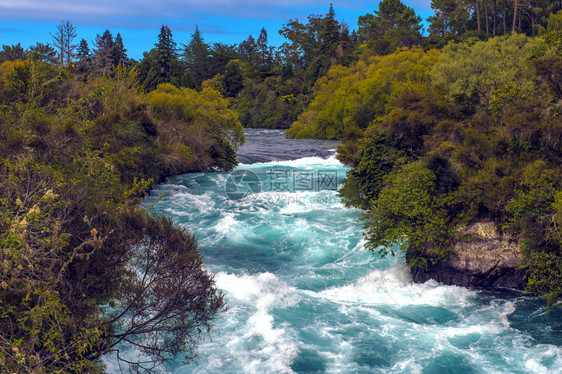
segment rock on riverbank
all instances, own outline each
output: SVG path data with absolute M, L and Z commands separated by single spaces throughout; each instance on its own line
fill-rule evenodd
M 420 283 L 432 279 L 436 280 L 445 284 L 456 285 L 468 287 L 524 289 L 525 285 L 523 270 L 518 269 L 524 262 L 518 241 L 498 233 L 493 222 L 477 222 L 462 228 L 461 233 L 462 238 L 454 247 L 456 254 L 452 255 L 447 262 L 432 265 L 429 261 L 427 268 L 416 267 L 411 269 L 414 282 Z

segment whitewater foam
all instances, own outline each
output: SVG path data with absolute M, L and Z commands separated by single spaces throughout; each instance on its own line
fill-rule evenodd
M 229 173 L 213 173 L 194 176 L 186 175 L 172 181 L 176 186 L 158 188 L 169 193 L 160 201 L 151 200 L 156 210 L 172 215 L 175 221 L 195 232 L 219 288 L 224 290 L 229 310 L 218 318 L 211 336 L 213 340 L 202 344 L 198 363 L 185 366 L 170 366 L 169 370 L 175 374 L 200 373 L 410 373 L 454 372 L 501 373 L 562 373 L 561 347 L 536 340 L 524 329 L 533 324 L 518 325 L 513 321 L 521 318 L 523 306 L 530 310 L 525 318 L 551 324 L 550 340 L 556 341 L 556 320 L 531 299 L 494 297 L 482 292 L 431 281 L 421 284 L 414 284 L 402 258 L 382 258 L 365 250 L 360 225 L 356 222 L 361 212 L 343 207 L 335 191 L 298 191 L 285 193 L 294 200 L 273 200 L 274 192 L 264 190 L 248 199 L 230 201 L 224 192 L 224 183 Z M 253 171 L 265 181 L 267 171 L 273 168 L 301 170 L 335 170 L 343 177 L 346 170 L 333 156 L 326 160 L 318 157 L 238 166 Z M 323 195 L 337 199 L 323 204 L 311 199 Z
M 316 166 L 332 166 L 340 168 L 343 166 L 337 159 L 335 154 L 327 158 L 317 157 L 305 157 L 294 160 L 289 160 L 273 161 L 260 163 L 256 163 L 249 165 L 243 165 L 244 169 L 249 167 L 253 168 L 265 165 L 273 167 L 278 166 L 286 166 L 290 167 L 310 169 Z
M 238 308 L 249 310 L 250 315 L 244 324 L 243 330 L 231 339 L 227 346 L 232 352 L 237 352 L 239 364 L 243 367 L 245 373 L 261 373 L 265 372 L 278 373 L 291 373 L 290 364 L 298 352 L 298 347 L 288 327 L 276 324 L 272 312 L 272 308 L 284 308 L 297 304 L 300 299 L 295 288 L 288 286 L 272 273 L 263 273 L 255 275 L 237 275 L 221 272 L 216 275 L 217 286 L 227 292 L 227 300 L 238 300 Z M 252 344 L 252 350 L 240 352 L 242 347 L 246 346 Z

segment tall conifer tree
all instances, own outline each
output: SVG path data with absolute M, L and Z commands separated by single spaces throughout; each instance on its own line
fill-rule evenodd
M 210 55 L 209 46 L 205 43 L 202 35 L 197 25 L 188 45 L 184 44 L 182 57 L 188 70 L 191 74 L 197 85 L 200 85 L 206 79 L 210 78 L 209 66 L 210 60 Z
M 273 60 L 272 51 L 268 44 L 268 37 L 265 28 L 262 28 L 258 39 L 256 43 L 256 50 L 254 58 L 255 67 L 259 74 L 263 76 L 268 74 L 272 70 Z
M 320 49 L 320 54 L 326 55 L 332 58 L 337 57 L 338 51 L 338 47 L 340 40 L 340 27 L 339 23 L 335 18 L 335 11 L 332 4 L 330 4 L 330 8 L 328 13 L 323 21 L 323 26 L 320 33 L 321 44 Z
M 161 27 L 161 31 L 158 37 L 158 42 L 155 46 L 157 51 L 157 63 L 160 77 L 162 82 L 169 82 L 171 77 L 173 63 L 177 58 L 176 48 L 176 44 L 173 40 L 172 33 L 168 26 L 164 25 Z
M 117 33 L 114 43 L 113 48 L 113 55 L 112 57 L 114 65 L 118 65 L 122 62 L 126 67 L 129 63 L 129 60 L 126 53 L 127 51 L 124 46 L 123 40 L 120 34 L 121 33 Z
M 113 72 L 114 59 L 113 61 L 114 42 L 113 37 L 110 31 L 106 30 L 101 36 L 98 34 L 94 42 L 94 60 L 95 70 L 96 74 L 100 74 L 111 75 Z

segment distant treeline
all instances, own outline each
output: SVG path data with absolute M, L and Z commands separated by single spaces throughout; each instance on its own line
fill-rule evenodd
M 428 28 L 424 31 L 421 17 L 399 0 L 384 0 L 379 3 L 378 10 L 358 18 L 356 28 L 338 21 L 333 6 L 325 15 L 310 15 L 304 22 L 297 19 L 289 20 L 279 32 L 286 40 L 280 47 L 269 46 L 267 31 L 263 28 L 256 39 L 251 35 L 239 44 L 207 43 L 197 26 L 189 41 L 177 44 L 168 26 L 163 26 L 153 49 L 144 53 L 140 61 L 128 58 L 126 46 L 120 34 L 114 35 L 108 30 L 99 35 L 90 43 L 83 39 L 78 42 L 76 28 L 68 21 L 60 24 L 52 35 L 53 41 L 48 45 L 39 43 L 25 51 L 20 45 L 6 46 L 0 53 L 0 61 L 22 59 L 32 54 L 46 62 L 74 65 L 74 73 L 85 76 L 93 73 L 111 75 L 115 66 L 121 63 L 138 71 L 138 81 L 145 92 L 153 90 L 162 83 L 199 90 L 205 86 L 212 86 L 231 100 L 232 108 L 238 113 L 242 125 L 246 127 L 288 128 L 306 108 L 310 101 L 314 85 L 319 78 L 325 75 L 331 66 L 339 65 L 348 66 L 369 56 L 393 53 L 397 48 L 419 46 L 425 49 L 442 48 L 450 42 L 458 42 L 475 38 L 482 40 L 515 32 L 533 36 L 538 35 L 546 27 L 548 17 L 562 8 L 562 2 L 549 0 L 432 0 L 431 6 L 435 14 L 427 19 Z

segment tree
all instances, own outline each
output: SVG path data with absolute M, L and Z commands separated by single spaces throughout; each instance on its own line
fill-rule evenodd
M 257 49 L 256 41 L 255 40 L 252 35 L 249 35 L 249 37 L 239 45 L 239 52 L 241 56 L 244 60 L 248 62 L 253 63 L 253 59 L 256 53 Z
M 79 59 L 83 59 L 86 58 L 91 57 L 91 52 L 87 42 L 85 39 L 81 39 L 81 40 L 77 49 L 77 57 L 79 57 Z
M 271 72 L 273 63 L 272 49 L 268 45 L 268 37 L 265 28 L 262 28 L 258 39 L 256 43 L 256 50 L 255 54 L 252 59 L 255 65 L 256 71 L 263 77 L 267 76 Z
M 372 41 L 369 46 L 379 54 L 386 54 L 400 47 L 411 47 L 421 42 L 421 18 L 417 16 L 412 8 L 406 6 L 399 0 L 384 0 L 379 3 L 379 10 L 374 12 L 376 16 L 368 15 L 360 17 L 360 27 L 357 34 Z
M 294 69 L 304 69 L 310 62 L 311 56 L 315 48 L 314 37 L 308 24 L 303 24 L 296 20 L 290 20 L 278 33 L 291 43 L 285 42 L 280 48 L 283 58 L 286 62 L 291 64 Z
M 82 38 L 77 49 L 76 55 L 78 59 L 77 69 L 78 73 L 83 74 L 87 74 L 91 72 L 93 64 L 92 52 L 91 51 L 86 40 Z
M 74 51 L 78 45 L 72 43 L 77 35 L 76 31 L 76 27 L 69 21 L 62 21 L 57 27 L 57 31 L 53 34 L 51 33 L 54 48 L 58 50 L 59 65 L 69 64 L 74 56 Z
M 224 308 L 223 294 L 215 288 L 213 278 L 203 267 L 203 260 L 197 249 L 196 238 L 183 229 L 177 228 L 169 218 L 144 215 L 140 217 L 128 217 L 128 224 L 133 224 L 139 228 L 131 246 L 133 250 L 124 276 L 117 291 L 120 306 L 108 316 L 110 323 L 120 328 L 114 330 L 107 352 L 115 352 L 120 359 L 130 363 L 144 371 L 153 369 L 179 355 L 183 356 L 185 363 L 195 359 L 197 342 L 211 329 L 210 323 Z M 149 356 L 141 360 L 120 356 L 118 346 L 123 343 L 136 347 L 142 354 Z M 139 276 L 138 271 L 142 272 L 144 276 Z
M 124 44 L 121 36 L 119 32 L 117 34 L 114 41 L 113 49 L 113 53 L 112 60 L 114 65 L 124 64 L 126 67 L 129 63 L 129 60 L 126 53 L 127 51 L 124 46 Z
M 173 40 L 173 36 L 171 31 L 168 26 L 163 25 L 158 36 L 158 43 L 155 44 L 156 54 L 155 66 L 153 68 L 152 77 L 148 77 L 152 79 L 151 87 L 155 87 L 159 84 L 163 83 L 170 82 L 172 78 L 172 72 L 174 63 L 177 61 L 176 44 Z
M 226 92 L 226 96 L 231 97 L 235 97 L 243 88 L 243 78 L 242 71 L 240 66 L 242 61 L 238 60 L 233 60 L 228 63 L 225 69 L 223 80 Z
M 348 134 L 353 134 L 369 127 L 371 123 L 387 113 L 389 104 L 393 93 L 402 91 L 408 83 L 418 82 L 421 87 L 429 85 L 429 73 L 439 56 L 438 52 L 433 50 L 426 53 L 417 47 L 409 50 L 400 51 L 384 56 L 374 56 L 349 67 L 345 67 L 338 65 L 331 67 L 326 76 L 317 83 L 314 88 L 314 97 L 307 109 L 287 131 L 287 136 L 299 138 L 313 137 L 337 139 L 343 139 Z
M 224 72 L 226 67 L 230 61 L 235 60 L 239 60 L 241 56 L 238 51 L 238 47 L 236 44 L 214 43 L 213 44 L 210 50 L 210 54 L 208 68 L 210 77 Z
M 114 59 L 113 61 L 114 53 L 114 42 L 113 37 L 110 31 L 106 30 L 101 36 L 98 33 L 94 42 L 94 60 L 95 72 L 99 75 L 110 75 L 113 73 Z
M 33 59 L 42 61 L 47 62 L 52 64 L 56 64 L 58 60 L 56 55 L 56 51 L 52 47 L 47 44 L 43 44 L 38 42 L 36 45 L 30 46 L 27 53 L 30 58 Z
M 431 34 L 437 34 L 441 37 L 445 36 L 446 33 L 454 33 L 459 34 L 466 31 L 466 24 L 470 15 L 464 8 L 467 6 L 462 2 L 465 0 L 432 0 L 431 7 L 434 11 L 435 15 L 427 19 L 431 24 L 429 30 Z
M 433 69 L 432 74 L 434 83 L 443 88 L 447 97 L 452 100 L 472 106 L 478 103 L 487 106 L 495 96 L 497 90 L 508 84 L 514 84 L 525 90 L 533 90 L 535 86 L 535 74 L 533 66 L 528 63 L 523 63 L 537 50 L 544 46 L 544 42 L 540 39 L 532 39 L 520 34 L 494 38 L 484 42 L 478 42 L 472 45 L 465 43 L 449 45 L 444 49 L 440 64 Z
M 320 53 L 329 57 L 334 58 L 338 56 L 341 52 L 339 47 L 340 45 L 340 27 L 339 23 L 335 18 L 335 12 L 332 4 L 330 4 L 329 12 L 326 16 L 323 21 L 323 26 L 319 35 L 320 41 L 321 41 L 320 48 Z
M 205 42 L 197 25 L 188 45 L 183 45 L 182 59 L 198 86 L 200 86 L 203 81 L 209 78 L 215 74 L 211 74 L 209 70 L 210 56 L 209 46 Z
M 2 49 L 0 52 L 0 63 L 2 63 L 6 61 L 11 61 L 19 59 L 25 59 L 25 52 L 21 45 L 21 43 L 16 44 L 18 45 L 3 45 Z
M 519 0 L 513 0 L 514 2 L 513 20 L 512 27 L 512 33 L 515 33 L 517 17 L 517 14 L 519 10 Z
M 358 31 L 357 29 L 358 37 L 360 42 L 365 43 L 374 38 L 378 36 L 375 27 L 375 16 L 369 12 L 368 14 L 358 17 Z
M 112 78 L 105 75 L 78 82 L 73 74 L 64 74 L 55 66 L 39 61 L 6 61 L 0 65 L 0 107 L 11 109 L 0 112 L 0 307 L 0 373 L 103 373 L 103 355 L 114 352 L 131 364 L 131 369 L 148 370 L 165 360 L 183 355 L 187 361 L 193 357 L 195 344 L 209 332 L 211 319 L 224 308 L 222 293 L 216 289 L 212 276 L 204 267 L 193 235 L 174 225 L 170 219 L 152 215 L 138 205 L 151 183 L 170 172 L 207 171 L 217 168 L 230 169 L 236 165 L 235 151 L 244 140 L 244 133 L 235 113 L 228 109 L 229 101 L 208 88 L 198 92 L 166 85 L 154 96 L 140 94 L 134 69 L 116 69 Z M 121 349 L 127 345 L 136 347 L 141 357 L 124 357 Z M 159 116 L 170 107 L 177 110 L 172 121 Z M 86 42 L 82 49 L 84 57 L 88 50 Z M 165 91 L 178 93 L 166 97 Z

